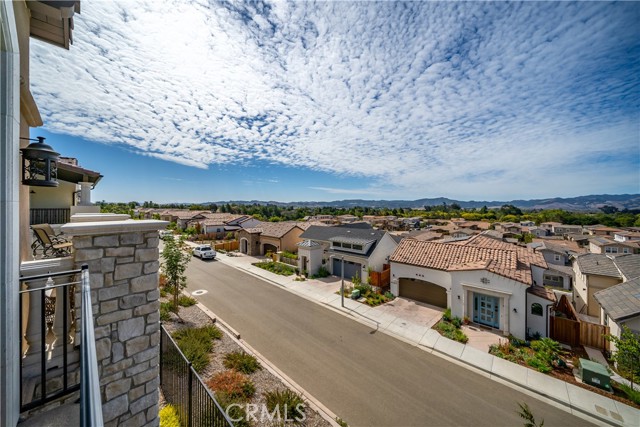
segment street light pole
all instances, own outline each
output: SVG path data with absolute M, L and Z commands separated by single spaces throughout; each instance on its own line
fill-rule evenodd
M 344 307 L 344 257 L 341 257 L 341 306 Z

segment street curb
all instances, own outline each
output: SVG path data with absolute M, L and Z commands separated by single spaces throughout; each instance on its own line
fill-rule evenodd
M 284 383 L 288 387 L 301 394 L 313 410 L 314 410 L 333 427 L 341 427 L 335 420 L 339 417 L 317 399 L 302 387 L 281 371 L 264 356 L 239 337 L 241 336 L 225 322 L 209 309 L 205 307 L 201 302 L 196 305 L 215 323 L 219 323 L 222 327 L 223 331 L 246 352 L 255 356 L 267 370 Z
M 573 414 L 574 411 L 580 412 L 595 421 L 596 420 L 612 426 L 623 426 L 624 424 L 614 422 L 581 408 L 577 407 L 572 404 L 548 395 L 526 385 L 514 381 L 495 373 L 474 365 L 462 359 L 457 358 L 434 348 L 414 342 L 398 334 L 379 327 L 379 322 L 369 318 L 353 310 L 347 308 L 339 309 L 332 306 L 327 303 L 316 300 L 304 294 L 298 293 L 291 289 L 266 277 L 259 275 L 243 267 L 224 262 L 226 265 L 245 272 L 266 282 L 272 284 L 306 300 L 329 309 L 330 310 L 352 319 L 365 326 L 374 328 L 378 332 L 380 332 L 441 358 L 454 362 L 467 369 L 479 371 L 488 375 L 490 379 L 499 379 L 499 382 L 516 389 L 521 389 L 545 399 L 552 401 L 562 406 L 566 412 Z M 440 339 L 448 339 L 441 335 Z

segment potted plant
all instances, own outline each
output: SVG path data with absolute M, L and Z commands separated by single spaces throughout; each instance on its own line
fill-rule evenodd
M 464 316 L 463 318 L 463 322 L 465 325 L 469 325 L 470 323 L 470 318 L 468 316 Z

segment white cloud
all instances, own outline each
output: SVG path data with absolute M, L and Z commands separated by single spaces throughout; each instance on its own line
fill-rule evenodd
M 50 130 L 110 143 L 126 144 L 139 153 L 195 167 L 264 161 L 338 174 L 369 178 L 380 195 L 386 186 L 398 194 L 496 197 L 507 194 L 532 196 L 548 195 L 560 188 L 569 193 L 592 193 L 595 188 L 611 192 L 619 185 L 637 183 L 639 161 L 640 33 L 636 26 L 640 13 L 639 3 L 401 3 L 391 2 L 261 3 L 184 3 L 179 1 L 99 2 L 84 3 L 82 14 L 75 17 L 74 44 L 68 53 L 36 41 L 32 43 L 32 89 Z M 594 169 L 611 175 L 588 173 Z

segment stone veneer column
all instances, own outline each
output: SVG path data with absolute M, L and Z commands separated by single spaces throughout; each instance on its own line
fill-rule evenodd
M 158 426 L 159 370 L 159 306 L 158 271 L 159 267 L 158 230 L 165 228 L 168 222 L 152 220 L 108 220 L 114 217 L 104 216 L 105 221 L 99 221 L 96 215 L 96 221 L 71 223 L 62 226 L 63 233 L 73 236 L 75 266 L 88 263 L 91 283 L 96 345 L 104 421 L 106 426 Z M 82 301 L 77 295 L 76 301 Z

